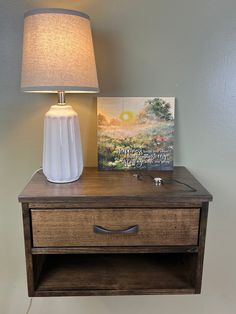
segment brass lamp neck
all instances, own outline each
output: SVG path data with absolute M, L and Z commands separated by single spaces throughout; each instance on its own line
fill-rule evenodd
M 65 103 L 65 91 L 58 91 L 58 105 L 65 105 L 66 101 Z

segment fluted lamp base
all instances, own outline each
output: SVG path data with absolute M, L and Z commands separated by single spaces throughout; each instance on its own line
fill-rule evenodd
M 77 114 L 70 105 L 59 104 L 51 106 L 50 110 L 46 113 L 44 123 L 44 136 L 43 159 L 43 171 L 48 181 L 55 183 L 67 183 L 75 181 L 81 176 L 83 169 L 83 163 L 81 139 L 80 132 L 78 115 Z

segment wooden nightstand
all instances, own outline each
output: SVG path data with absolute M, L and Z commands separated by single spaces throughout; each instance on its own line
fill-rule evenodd
M 85 168 L 81 180 L 68 184 L 55 184 L 48 182 L 41 171 L 36 173 L 20 195 L 19 200 L 22 204 L 24 228 L 26 263 L 27 267 L 28 290 L 29 296 L 121 295 L 142 294 L 189 294 L 200 293 L 202 276 L 206 228 L 207 224 L 208 203 L 213 198 L 184 167 L 175 167 L 173 172 L 160 172 L 154 171 L 146 172 L 138 179 L 134 176 L 135 172 L 101 172 L 94 168 Z M 163 177 L 166 183 L 160 186 L 156 186 L 149 175 Z

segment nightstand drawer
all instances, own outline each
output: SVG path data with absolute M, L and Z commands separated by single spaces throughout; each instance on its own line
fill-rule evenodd
M 32 223 L 33 243 L 34 247 L 65 247 L 88 246 L 128 246 L 135 245 L 139 246 L 146 245 L 198 245 L 198 234 L 200 213 L 200 209 L 196 208 L 187 209 L 177 209 L 72 209 L 64 209 L 41 210 L 39 209 L 31 210 Z

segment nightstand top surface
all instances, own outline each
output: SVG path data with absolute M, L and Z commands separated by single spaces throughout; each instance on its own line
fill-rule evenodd
M 18 200 L 23 203 L 32 202 L 78 202 L 86 200 L 98 201 L 107 200 L 105 201 L 133 200 L 142 202 L 142 200 L 160 202 L 207 202 L 212 200 L 212 196 L 208 192 L 194 177 L 185 167 L 178 166 L 172 171 L 100 171 L 96 168 L 90 167 L 85 168 L 80 179 L 72 183 L 62 184 L 49 183 L 41 170 L 35 173 L 20 195 Z M 160 186 L 156 186 L 151 177 L 162 177 L 166 183 Z M 133 174 L 142 174 L 139 181 Z

